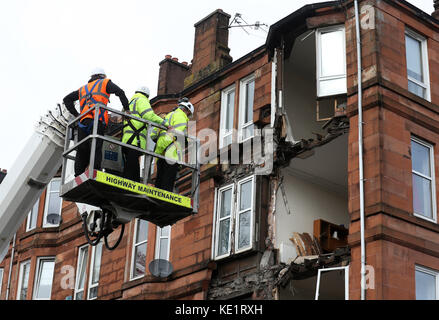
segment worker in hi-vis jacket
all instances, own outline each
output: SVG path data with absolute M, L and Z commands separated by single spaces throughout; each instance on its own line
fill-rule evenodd
M 129 114 L 136 117 L 156 123 L 164 126 L 166 121 L 154 113 L 149 101 L 150 91 L 148 87 L 142 86 L 136 91 L 129 104 Z M 141 149 L 145 149 L 147 140 L 147 124 L 127 118 L 124 121 L 124 125 L 122 141 L 124 143 L 135 146 Z M 135 150 L 129 148 L 123 147 L 122 150 L 124 158 L 124 177 L 133 181 L 140 182 L 140 171 L 139 158 L 142 154 Z
M 106 77 L 105 71 L 100 68 L 96 68 L 91 72 L 91 77 L 87 84 L 78 90 L 74 91 L 65 97 L 63 101 L 67 109 L 76 117 L 80 114 L 84 114 L 90 109 L 96 105 L 106 106 L 109 101 L 110 94 L 116 94 L 119 98 L 125 111 L 129 106 L 128 100 L 123 90 Z M 89 164 L 91 148 L 91 140 L 78 147 L 75 164 L 75 176 L 82 174 Z M 78 141 L 82 141 L 93 132 L 93 121 L 95 114 L 95 110 L 81 118 L 78 124 Z M 108 111 L 101 108 L 98 117 L 99 118 L 97 132 L 100 135 L 104 135 L 108 122 Z M 94 169 L 100 169 L 102 157 L 102 151 L 103 139 L 97 139 L 95 156 Z M 79 100 L 80 104 L 80 113 L 75 109 L 74 102 Z
M 153 130 L 151 137 L 153 141 L 157 141 L 156 144 L 155 153 L 164 156 L 173 160 L 174 162 L 169 164 L 167 160 L 159 159 L 157 162 L 157 174 L 155 187 L 172 192 L 174 188 L 177 173 L 179 169 L 179 165 L 176 161 L 182 162 L 182 148 L 174 132 L 178 131 L 186 135 L 189 119 L 193 117 L 194 111 L 194 107 L 187 98 L 183 98 L 179 102 L 178 106 L 171 112 L 166 115 L 165 119 L 165 123 L 168 127 L 168 131 L 160 130 Z

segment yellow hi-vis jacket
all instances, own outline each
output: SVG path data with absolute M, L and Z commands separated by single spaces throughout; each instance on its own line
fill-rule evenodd
M 177 161 L 182 161 L 182 152 L 180 143 L 177 141 L 177 137 L 172 133 L 172 129 L 176 131 L 180 131 L 186 134 L 189 120 L 186 114 L 180 108 L 176 108 L 171 112 L 166 115 L 165 120 L 165 124 L 169 127 L 169 131 L 160 130 L 155 127 L 150 137 L 154 140 L 157 139 L 155 153 L 173 159 Z
M 137 121 L 130 119 L 124 120 L 124 125 L 122 141 L 124 143 L 133 145 L 138 147 L 145 150 L 146 145 L 147 129 L 147 125 L 139 121 Z M 136 93 L 132 98 L 129 107 L 130 112 L 131 110 L 131 115 L 146 120 L 159 124 L 164 124 L 165 120 L 155 114 L 153 110 L 147 97 L 140 93 Z

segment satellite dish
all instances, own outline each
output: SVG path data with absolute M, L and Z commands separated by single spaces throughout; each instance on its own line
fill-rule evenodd
M 46 218 L 47 222 L 47 223 L 57 225 L 61 223 L 61 215 L 57 214 L 48 214 L 47 219 Z
M 152 275 L 156 277 L 163 278 L 167 278 L 173 271 L 173 267 L 171 263 L 167 260 L 161 259 L 157 259 L 152 261 L 149 265 L 149 270 Z

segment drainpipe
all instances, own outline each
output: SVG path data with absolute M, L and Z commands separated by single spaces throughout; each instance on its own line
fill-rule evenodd
M 8 300 L 10 289 L 10 285 L 12 273 L 13 261 L 15 253 L 16 238 L 16 234 L 14 234 L 12 247 L 10 263 L 8 278 L 7 287 L 6 293 L 5 300 Z
M 356 29 L 357 57 L 358 90 L 358 133 L 359 155 L 359 172 L 360 194 L 360 226 L 361 248 L 361 300 L 366 300 L 366 288 L 365 284 L 366 262 L 365 237 L 365 226 L 364 191 L 364 174 L 363 151 L 363 121 L 362 98 L 362 64 L 361 49 L 360 26 L 358 3 L 358 0 L 354 0 L 355 9 Z

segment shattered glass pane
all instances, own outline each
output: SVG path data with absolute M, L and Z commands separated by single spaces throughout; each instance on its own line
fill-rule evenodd
M 228 219 L 220 222 L 219 233 L 219 240 L 218 251 L 217 255 L 220 256 L 228 253 L 229 251 L 229 241 L 230 223 L 230 219 Z
M 246 211 L 248 212 L 242 213 L 240 214 L 239 219 L 239 230 L 238 249 L 239 249 L 250 246 L 250 235 L 251 231 L 250 227 L 251 221 L 251 211 Z

